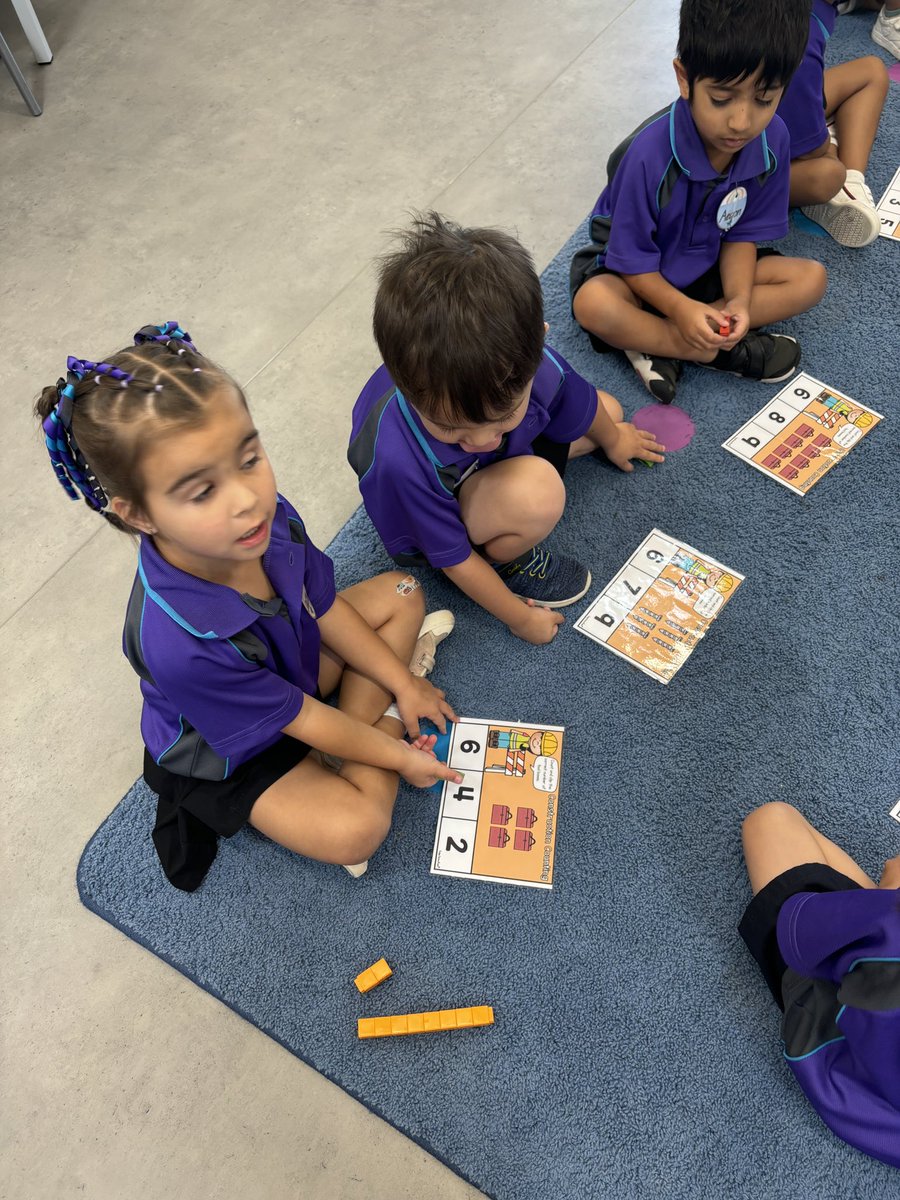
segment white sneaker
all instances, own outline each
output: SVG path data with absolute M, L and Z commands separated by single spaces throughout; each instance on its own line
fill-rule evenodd
M 803 206 L 802 211 L 809 218 L 824 228 L 839 244 L 849 247 L 863 247 L 878 238 L 880 224 L 873 198 L 861 172 L 848 169 L 844 185 L 832 199 L 823 204 Z
M 435 664 L 435 653 L 437 645 L 451 633 L 455 624 L 455 616 L 448 610 L 438 610 L 427 614 L 420 628 L 418 638 L 408 668 L 414 676 L 423 677 L 429 675 Z
M 900 59 L 900 8 L 889 11 L 883 7 L 879 12 L 871 32 L 871 39 L 876 43 Z
M 368 866 L 368 859 L 365 862 L 353 865 L 345 865 L 343 868 L 355 878 L 359 878 L 365 874 Z

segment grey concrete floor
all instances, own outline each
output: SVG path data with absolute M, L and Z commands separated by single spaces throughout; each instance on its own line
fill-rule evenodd
M 36 67 L 8 0 L 0 0 L 0 25 L 45 112 L 30 118 L 5 70 L 0 68 L 0 388 L 4 434 L 1 618 L 3 629 L 2 1050 L 2 1196 L 121 1198 L 459 1198 L 478 1194 L 424 1152 L 207 994 L 80 906 L 73 881 L 80 849 L 140 772 L 138 688 L 119 650 L 120 627 L 133 570 L 133 548 L 79 504 L 69 504 L 52 475 L 29 413 L 37 392 L 63 372 L 67 353 L 97 358 L 118 348 L 145 322 L 180 318 L 202 348 L 245 383 L 284 492 L 298 505 L 319 545 L 328 542 L 357 505 L 356 483 L 344 458 L 350 407 L 377 358 L 369 329 L 373 258 L 411 208 L 435 207 L 460 221 L 515 229 L 542 269 L 588 210 L 601 186 L 607 152 L 633 125 L 672 97 L 677 0 L 454 0 L 260 0 L 245 5 L 221 0 L 35 0 L 55 61 Z

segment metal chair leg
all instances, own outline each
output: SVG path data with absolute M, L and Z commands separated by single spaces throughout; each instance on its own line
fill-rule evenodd
M 41 115 L 42 109 L 27 84 L 7 43 L 0 33 L 0 57 L 6 66 L 27 106 L 34 117 Z

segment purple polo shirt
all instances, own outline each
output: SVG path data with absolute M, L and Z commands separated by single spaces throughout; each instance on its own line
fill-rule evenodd
M 128 607 L 123 637 L 123 650 L 140 678 L 144 701 L 141 724 L 142 737 L 154 760 L 175 774 L 214 780 L 227 778 L 237 766 L 277 741 L 282 728 L 297 716 L 306 694 L 315 694 L 318 680 L 320 638 L 317 621 L 332 605 L 335 597 L 333 563 L 309 541 L 301 519 L 290 504 L 279 495 L 268 549 L 263 557 L 263 568 L 277 596 L 267 603 L 184 572 L 163 559 L 150 538 L 142 538 L 137 572 Z
M 777 921 L 777 942 L 788 967 L 783 978 L 784 1017 L 782 1027 L 785 1057 L 810 1103 L 833 1132 L 863 1152 L 900 1168 L 900 889 L 861 889 L 827 893 L 798 893 L 782 904 Z
M 348 458 L 358 476 L 364 505 L 386 548 L 397 561 L 408 563 L 424 558 L 432 567 L 446 568 L 463 562 L 473 550 L 460 514 L 456 491 L 464 476 L 501 459 L 532 454 L 532 443 L 540 433 L 555 442 L 570 443 L 584 435 L 596 415 L 598 400 L 596 388 L 577 373 L 557 352 L 546 347 L 533 383 L 525 417 L 494 452 L 473 455 L 457 445 L 439 442 L 428 434 L 417 414 L 396 388 L 384 365 L 370 378 L 354 407 Z
M 837 15 L 834 6 L 825 0 L 813 0 L 809 37 L 803 60 L 784 92 L 776 113 L 787 125 L 790 136 L 790 156 L 794 159 L 819 147 L 828 139 L 824 102 L 824 58 L 826 44 L 834 29 Z
M 660 273 L 673 287 L 684 289 L 718 261 L 722 241 L 757 242 L 781 238 L 788 232 L 789 136 L 776 114 L 765 131 L 734 155 L 724 174 L 718 174 L 711 165 L 687 101 L 679 98 L 667 109 L 650 119 L 611 155 L 608 168 L 610 182 L 598 199 L 590 220 L 591 237 L 598 250 L 597 264 L 619 274 Z

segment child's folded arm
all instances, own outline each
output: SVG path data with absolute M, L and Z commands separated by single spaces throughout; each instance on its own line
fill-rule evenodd
M 307 695 L 297 716 L 282 729 L 282 733 L 295 738 L 327 754 L 342 758 L 346 757 L 381 768 L 400 772 L 403 765 L 402 755 L 405 749 L 400 742 L 378 729 L 355 719 L 338 709 Z
M 552 639 L 557 627 L 563 620 L 560 614 L 548 609 L 529 606 L 511 592 L 489 563 L 473 550 L 463 562 L 443 568 L 445 575 L 470 598 L 505 624 L 513 634 L 533 644 L 544 644 Z
M 409 670 L 348 602 L 338 594 L 331 608 L 317 621 L 322 643 L 332 650 L 352 668 L 374 680 L 393 696 L 397 696 L 409 681 Z

